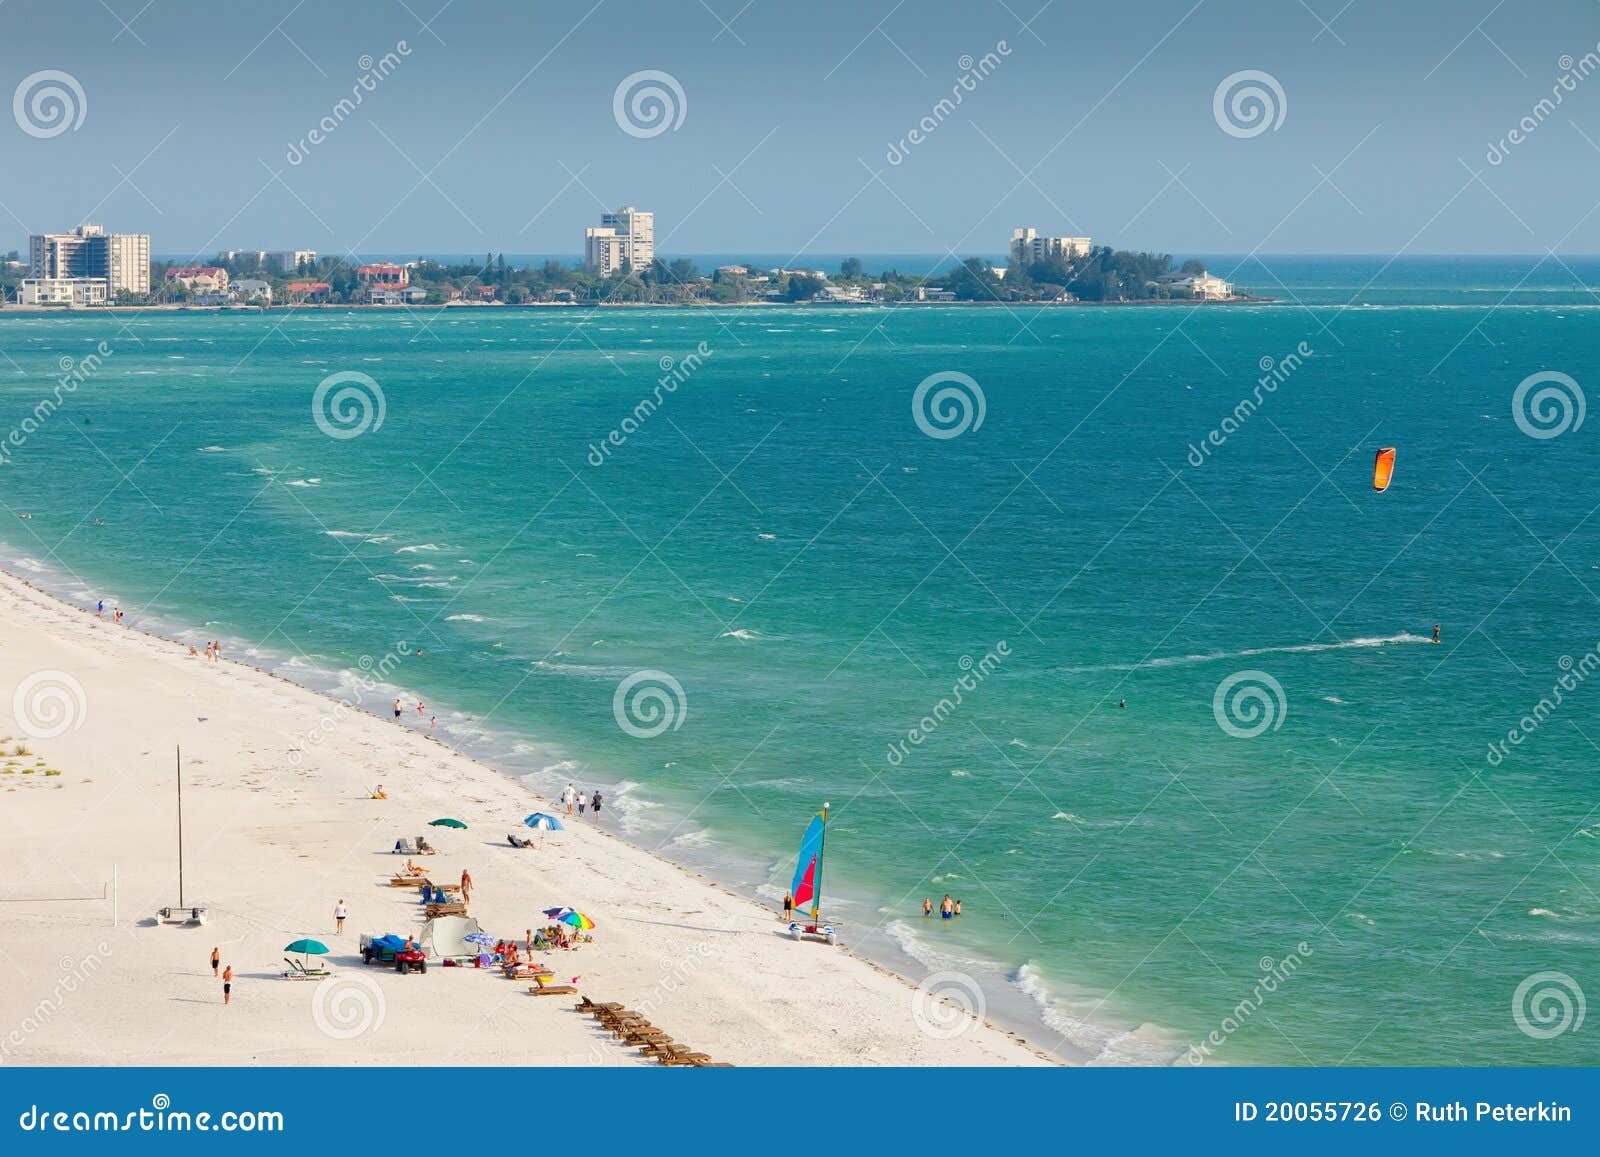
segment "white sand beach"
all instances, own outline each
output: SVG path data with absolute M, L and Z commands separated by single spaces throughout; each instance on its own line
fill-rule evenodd
M 772 911 L 577 819 L 530 850 L 512 850 L 505 838 L 530 810 L 558 810 L 515 781 L 424 736 L 245 665 L 190 657 L 187 647 L 87 614 L 9 575 L 0 575 L 0 737 L 0 807 L 5 819 L 0 858 L 0 1064 L 464 1064 L 605 1065 L 649 1063 L 574 1010 L 572 997 L 537 997 L 495 972 L 430 966 L 423 976 L 360 964 L 358 934 L 418 931 L 423 915 L 414 890 L 388 886 L 396 837 L 426 833 L 440 854 L 420 860 L 437 883 L 455 883 L 466 868 L 474 880 L 471 912 L 492 935 L 521 937 L 543 908 L 571 904 L 596 919 L 594 942 L 540 957 L 589 998 L 640 1007 L 674 1039 L 734 1065 L 1034 1065 L 1051 1061 L 1018 1037 L 941 1005 L 929 1013 L 912 984 L 841 948 L 787 939 Z M 208 906 L 203 928 L 154 921 L 157 909 L 178 903 L 174 750 L 183 745 L 186 901 Z M 283 945 L 306 936 L 329 945 L 330 981 L 283 980 Z M 214 945 L 234 970 L 233 1003 L 226 1007 L 207 961 Z M 342 898 L 351 912 L 343 937 L 334 935 L 333 907 Z M 296 762 L 295 748 L 326 719 L 326 734 Z M 466 832 L 426 826 L 442 815 L 464 820 Z M 390 798 L 369 798 L 379 782 Z

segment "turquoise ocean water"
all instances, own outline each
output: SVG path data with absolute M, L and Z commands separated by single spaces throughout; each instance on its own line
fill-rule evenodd
M 637 842 L 771 899 L 780 898 L 809 813 L 832 802 L 827 889 L 846 941 L 1001 1017 L 1067 1057 L 1185 1064 L 1203 1042 L 1213 1063 L 1600 1064 L 1594 1028 L 1547 1035 L 1584 988 L 1600 996 L 1600 678 L 1583 680 L 1600 636 L 1599 418 L 1542 439 L 1523 432 L 1512 395 L 1529 374 L 1556 370 L 1595 386 L 1597 261 L 1283 259 L 1249 263 L 1236 278 L 1279 303 L 1225 308 L 311 311 L 281 314 L 0 315 L 0 486 L 7 565 L 80 602 L 120 603 L 136 626 L 229 642 L 230 652 L 385 713 L 394 694 L 427 701 L 444 737 L 551 792 L 569 780 L 606 792 L 614 820 Z M 318 383 L 339 372 L 367 374 L 382 392 L 383 422 L 353 438 L 328 437 L 312 413 Z M 982 422 L 953 437 L 929 437 L 912 412 L 917 384 L 942 371 L 968 375 L 982 394 Z M 109 352 L 53 415 L 31 422 L 38 400 L 102 341 Z M 1398 448 L 1394 486 L 1372 491 L 1377 447 Z M 641 715 L 616 706 L 618 685 L 643 670 Z M 924 921 L 920 902 L 961 898 L 960 921 Z M 1234 409 L 1270 373 L 1281 378 L 1241 420 Z M 1538 709 L 1525 742 L 1488 754 Z M 406 649 L 379 684 L 362 670 Z

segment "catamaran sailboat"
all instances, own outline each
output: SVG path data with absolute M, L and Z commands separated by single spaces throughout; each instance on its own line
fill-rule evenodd
M 794 916 L 787 929 L 794 940 L 808 938 L 823 940 L 832 945 L 838 944 L 834 925 L 821 923 L 820 916 L 821 880 L 828 806 L 825 802 L 821 811 L 813 817 L 803 837 L 793 882 L 790 890 L 793 902 Z

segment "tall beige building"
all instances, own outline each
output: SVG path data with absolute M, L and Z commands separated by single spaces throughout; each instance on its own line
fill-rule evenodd
M 100 225 L 82 224 L 71 233 L 30 236 L 30 277 L 37 279 L 95 278 L 106 282 L 108 295 L 113 298 L 122 291 L 143 296 L 149 293 L 150 239 L 146 234 L 107 234 Z
M 1035 228 L 1014 228 L 1011 240 L 1011 255 L 1019 264 L 1030 265 L 1053 259 L 1069 260 L 1076 257 L 1086 256 L 1091 249 L 1092 239 L 1088 237 L 1047 236 L 1039 234 Z
M 636 271 L 649 266 L 654 261 L 654 225 L 653 212 L 640 212 L 630 205 L 613 212 L 602 214 L 601 226 L 585 228 L 584 264 L 587 271 L 606 276 L 627 266 Z

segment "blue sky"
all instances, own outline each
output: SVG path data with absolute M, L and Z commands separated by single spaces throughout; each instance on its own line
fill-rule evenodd
M 324 252 L 575 253 L 602 206 L 632 202 L 657 212 L 658 249 L 672 253 L 997 253 L 1017 224 L 1166 252 L 1521 253 L 1600 252 L 1600 74 L 1581 81 L 1494 165 L 1485 156 L 1555 88 L 1568 58 L 1598 50 L 1600 6 L 1588 0 L 1496 5 L 1495 0 L 1154 0 L 1121 6 L 1038 0 L 869 0 L 508 3 L 434 0 L 220 4 L 175 0 L 12 0 L 0 6 L 0 96 L 16 96 L 40 70 L 67 72 L 82 90 L 82 123 L 61 133 L 0 116 L 0 248 L 24 247 L 27 232 L 66 228 L 84 218 L 151 234 L 157 253 L 206 255 L 222 248 L 312 247 Z M 668 73 L 682 91 L 681 124 L 653 136 L 629 135 L 613 113 L 621 81 L 645 69 Z M 1282 121 L 1254 136 L 1224 131 L 1213 103 L 1223 79 L 1249 69 L 1272 77 Z M 373 57 L 402 57 L 347 115 L 334 113 Z M 986 52 L 999 62 L 950 110 L 935 109 Z M 291 147 L 330 115 L 338 127 L 290 161 Z M 927 116 L 936 127 L 892 164 L 888 154 Z

